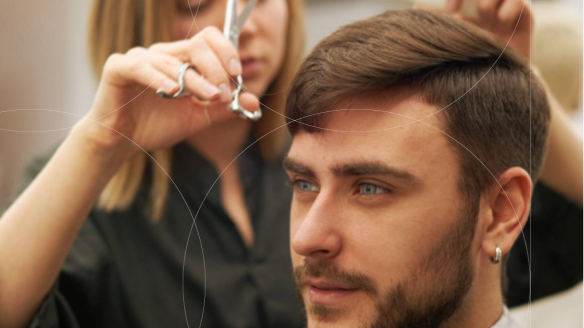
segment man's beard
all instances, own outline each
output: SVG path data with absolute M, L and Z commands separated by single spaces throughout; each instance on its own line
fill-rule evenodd
M 323 278 L 331 282 L 359 289 L 374 299 L 377 316 L 360 324 L 364 328 L 370 321 L 369 328 L 408 328 L 412 327 L 423 328 L 437 328 L 459 310 L 472 284 L 474 277 L 470 256 L 470 251 L 478 210 L 478 203 L 467 206 L 454 228 L 437 243 L 426 258 L 422 259 L 418 267 L 413 269 L 408 278 L 402 281 L 383 294 L 379 293 L 373 281 L 363 273 L 343 271 L 339 269 L 331 261 L 310 261 L 306 259 L 304 265 L 294 269 L 297 291 L 303 301 L 301 293 L 305 276 L 316 278 Z M 343 316 L 343 310 L 323 305 L 304 305 L 304 309 L 318 320 L 325 321 L 332 321 Z

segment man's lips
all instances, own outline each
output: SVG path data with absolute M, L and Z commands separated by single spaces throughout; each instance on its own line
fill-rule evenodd
M 351 286 L 345 286 L 328 282 L 326 281 L 306 280 L 305 284 L 308 288 L 308 300 L 314 304 L 327 304 L 331 305 L 340 303 L 346 300 L 360 290 L 359 289 Z

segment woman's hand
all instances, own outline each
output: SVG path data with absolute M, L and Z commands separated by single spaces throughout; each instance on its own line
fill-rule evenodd
M 524 0 L 476 0 L 477 18 L 468 17 L 458 13 L 464 1 L 472 1 L 470 0 L 446 0 L 446 9 L 458 17 L 471 22 L 507 41 L 511 38 L 509 45 L 517 50 L 527 58 L 531 57 L 530 56 L 531 33 L 533 22 L 533 15 L 529 4 Z
M 86 118 L 78 123 L 40 173 L 3 215 L 0 221 L 0 263 L 10 263 L 9 267 L 0 265 L 0 327 L 24 327 L 29 322 L 54 283 L 79 230 L 102 190 L 127 156 L 139 149 L 125 138 L 130 139 L 148 151 L 170 146 L 213 123 L 235 117 L 226 107 L 231 98 L 230 78 L 241 73 L 241 67 L 237 51 L 216 28 L 207 28 L 188 40 L 154 45 L 147 49 L 135 48 L 123 55 L 114 53 L 107 61 L 93 106 Z M 154 93 L 159 87 L 171 95 L 178 91 L 177 78 L 180 67 L 187 62 L 192 63 L 203 78 L 190 69 L 185 76 L 186 88 L 202 101 L 187 97 L 175 99 L 162 99 Z M 257 108 L 258 102 L 254 96 L 242 94 L 239 101 L 248 111 Z
M 548 186 L 557 191 L 581 207 L 583 194 L 582 182 L 583 178 L 582 173 L 582 141 L 571 127 L 570 121 L 561 106 L 549 89 L 536 68 L 532 66 L 532 71 L 543 84 L 549 101 L 551 116 L 548 138 L 547 151 L 540 179 Z M 530 55 L 531 30 L 533 23 L 533 15 L 529 4 L 524 0 L 477 0 L 477 18 L 469 18 L 458 13 L 463 0 L 446 0 L 446 8 L 460 18 L 470 21 L 508 41 L 511 36 L 509 44 L 529 59 Z
M 109 57 L 105 65 L 94 103 L 84 122 L 79 127 L 91 143 L 101 151 L 127 154 L 139 149 L 126 139 L 129 138 L 141 147 L 148 151 L 171 146 L 213 123 L 236 117 L 236 115 L 226 109 L 232 95 L 232 83 L 233 77 L 241 74 L 241 64 L 237 51 L 216 27 L 207 27 L 188 40 L 155 44 L 148 48 L 135 47 L 124 54 L 114 54 Z M 179 68 L 185 63 L 192 63 L 197 71 L 189 69 L 185 75 L 185 86 L 195 97 L 185 97 L 174 99 L 163 99 L 154 93 L 160 88 L 168 94 L 174 94 L 179 88 L 177 81 Z M 256 97 L 250 94 L 241 94 L 240 101 L 245 108 L 252 111 L 258 107 L 259 103 Z

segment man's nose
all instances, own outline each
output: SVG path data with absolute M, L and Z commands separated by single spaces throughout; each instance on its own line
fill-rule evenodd
M 342 240 L 339 226 L 335 224 L 338 220 L 339 207 L 335 203 L 334 198 L 321 193 L 315 201 L 309 211 L 300 224 L 298 228 L 294 233 L 291 239 L 291 246 L 294 251 L 300 255 L 317 259 L 331 259 L 337 256 L 340 252 L 342 248 Z

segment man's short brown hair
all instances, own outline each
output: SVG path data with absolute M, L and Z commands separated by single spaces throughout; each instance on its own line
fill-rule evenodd
M 407 87 L 415 91 L 423 101 L 444 109 L 438 115 L 445 122 L 446 132 L 461 144 L 451 140 L 461 159 L 461 177 L 458 188 L 469 199 L 475 200 L 494 183 L 493 177 L 477 159 L 481 160 L 495 177 L 510 167 L 518 166 L 530 172 L 533 180 L 538 176 L 542 164 L 549 122 L 549 107 L 544 90 L 523 57 L 509 47 L 503 52 L 506 42 L 475 26 L 447 14 L 441 14 L 420 10 L 390 10 L 378 15 L 343 27 L 319 43 L 301 66 L 291 86 L 285 115 L 293 122 L 287 126 L 293 135 L 300 130 L 315 132 L 324 126 L 326 115 L 317 115 L 331 109 L 341 99 L 373 91 L 390 92 L 399 87 Z

